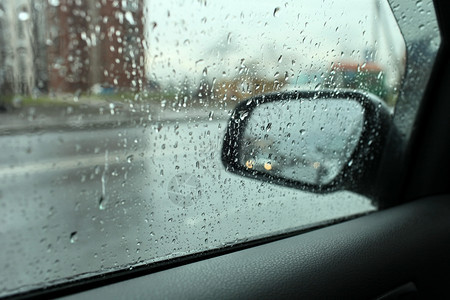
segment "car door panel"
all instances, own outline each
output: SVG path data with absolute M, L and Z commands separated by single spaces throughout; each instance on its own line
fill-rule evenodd
M 399 287 L 409 284 L 415 285 L 420 296 L 449 295 L 445 283 L 449 281 L 450 226 L 450 195 L 445 195 L 423 199 L 332 226 L 281 240 L 188 264 L 94 289 L 67 297 L 67 299 L 113 298 L 156 299 L 210 299 L 214 298 L 245 299 L 302 298 L 304 299 L 357 298 L 362 299 L 379 297 Z

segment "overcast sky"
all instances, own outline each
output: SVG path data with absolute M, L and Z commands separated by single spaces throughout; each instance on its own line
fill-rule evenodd
M 385 68 L 389 78 L 394 77 L 404 52 L 404 43 L 394 19 L 387 4 L 383 0 L 377 15 L 375 0 L 308 0 L 292 1 L 230 0 L 224 1 L 202 0 L 191 1 L 175 0 L 162 0 L 146 2 L 147 41 L 149 48 L 147 61 L 150 78 L 163 82 L 180 82 L 186 77 L 197 81 L 203 76 L 210 78 L 231 78 L 237 75 L 240 67 L 256 66 L 258 72 L 269 78 L 279 72 L 283 74 L 286 72 L 295 79 L 299 74 L 318 70 L 326 72 L 332 62 L 346 61 L 363 62 L 365 49 L 376 48 L 378 52 L 375 60 Z

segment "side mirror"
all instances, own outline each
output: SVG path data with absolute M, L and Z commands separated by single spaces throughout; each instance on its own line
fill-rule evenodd
M 340 190 L 351 190 L 368 196 L 372 195 L 382 150 L 391 126 L 391 114 L 385 104 L 375 95 L 344 90 L 342 91 L 310 91 L 306 92 L 296 91 L 258 96 L 242 102 L 236 107 L 230 118 L 224 140 L 222 152 L 222 160 L 227 170 L 240 175 L 316 193 L 325 193 Z

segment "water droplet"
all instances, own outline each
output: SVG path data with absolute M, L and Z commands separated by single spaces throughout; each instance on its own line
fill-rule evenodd
M 230 33 L 232 32 L 228 33 L 227 39 L 227 43 L 230 44 L 231 42 L 232 34 Z
M 155 128 L 155 130 L 157 133 L 161 131 L 163 127 L 162 123 L 157 123 L 154 128 Z
M 280 8 L 281 7 L 276 7 L 273 12 L 273 16 L 276 17 L 277 17 L 277 13 L 279 12 Z
M 25 21 L 29 19 L 30 17 L 29 13 L 25 11 L 21 11 L 20 13 L 19 11 L 18 17 L 20 21 Z
M 349 168 L 351 165 L 352 167 L 353 161 L 353 160 L 350 160 L 348 163 Z
M 205 76 L 207 75 L 207 68 L 205 67 L 202 72 L 202 75 Z
M 135 25 L 135 21 L 133 17 L 133 14 L 129 11 L 128 10 L 125 14 L 125 18 L 129 23 L 131 25 Z M 156 26 L 156 23 L 153 24 L 155 24 L 153 28 L 153 30 Z
M 99 202 L 99 209 L 101 210 L 105 210 L 106 208 L 106 200 L 104 196 L 102 195 L 100 198 L 98 204 Z
M 115 114 L 115 109 L 114 111 L 115 107 L 115 104 L 114 103 L 110 103 L 109 106 L 110 110 L 110 114 L 113 115 Z
M 247 112 L 245 112 L 241 114 L 240 119 L 243 120 L 250 114 Z
M 71 233 L 70 236 L 70 243 L 74 244 L 78 239 L 77 232 L 75 231 Z
M 133 161 L 134 157 L 134 155 L 130 155 L 126 158 L 128 163 L 131 163 Z
M 52 6 L 58 6 L 60 5 L 60 1 L 58 0 L 49 0 L 48 3 Z
M 214 111 L 211 111 L 209 114 L 209 120 L 211 121 L 212 120 L 214 115 Z
M 282 61 L 282 55 L 280 55 L 278 59 L 278 63 L 281 63 Z

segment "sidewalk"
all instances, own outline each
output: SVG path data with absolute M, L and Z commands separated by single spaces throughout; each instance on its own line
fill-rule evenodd
M 185 122 L 203 120 L 207 121 L 211 120 L 225 120 L 229 118 L 229 112 L 222 110 L 213 111 L 200 108 L 184 108 L 180 111 L 164 110 L 157 110 L 149 112 L 131 111 L 128 107 L 117 105 L 109 107 L 103 106 L 85 106 L 75 107 L 71 106 L 51 107 L 27 107 L 20 109 L 15 109 L 4 112 L 0 112 L 0 135 L 4 135 L 13 134 L 21 132 L 34 132 L 44 130 L 77 130 L 90 128 L 135 126 L 141 124 L 170 121 L 174 121 Z

